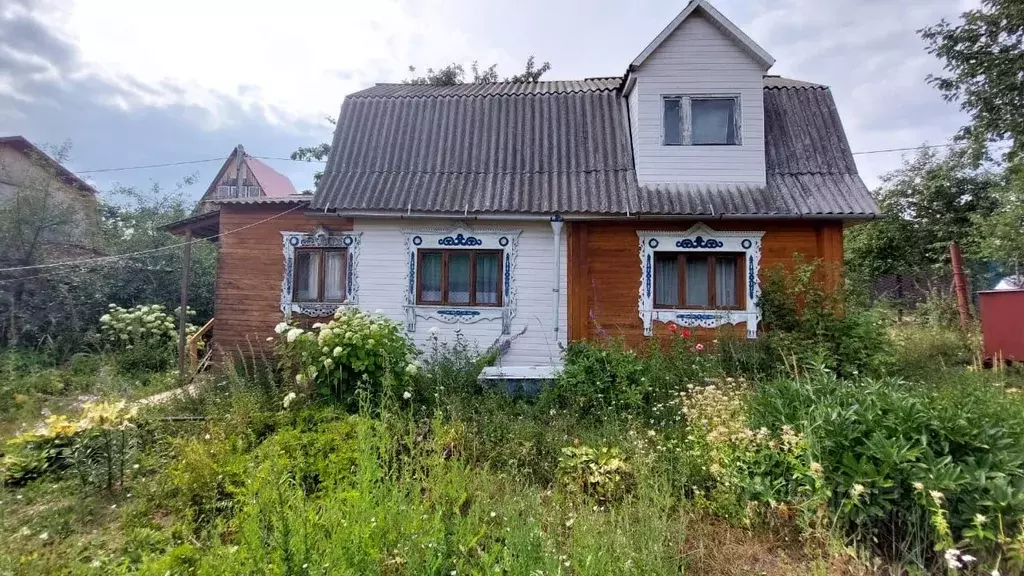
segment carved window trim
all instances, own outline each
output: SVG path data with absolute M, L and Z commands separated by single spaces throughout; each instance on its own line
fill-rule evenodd
M 758 276 L 760 265 L 763 231 L 716 231 L 701 222 L 685 231 L 637 231 L 639 239 L 640 277 L 638 312 L 643 323 L 645 336 L 652 336 L 654 322 L 673 322 L 681 326 L 712 328 L 727 324 L 745 323 L 747 338 L 756 338 L 758 325 L 761 318 L 758 303 L 761 291 Z M 654 306 L 654 255 L 663 252 L 691 252 L 711 255 L 725 252 L 743 255 L 745 284 L 743 309 L 716 309 L 685 307 L 663 308 Z
M 311 232 L 282 231 L 284 266 L 281 293 L 281 310 L 286 318 L 290 318 L 293 314 L 311 317 L 329 317 L 339 308 L 358 304 L 359 291 L 358 278 L 358 266 L 361 247 L 361 232 L 332 233 L 325 226 L 318 226 Z M 336 249 L 345 249 L 347 253 L 345 282 L 346 298 L 341 302 L 299 301 L 294 298 L 294 283 L 296 250 L 309 248 Z
M 418 320 L 430 320 L 448 324 L 473 324 L 483 322 L 501 322 L 502 334 L 511 334 L 511 322 L 517 311 L 517 292 L 515 273 L 519 241 L 522 231 L 518 229 L 473 229 L 463 224 L 454 228 L 440 229 L 420 229 L 404 231 L 407 263 L 405 308 L 406 314 L 406 328 L 410 333 L 416 330 Z M 500 282 L 500 305 L 476 305 L 425 303 L 418 302 L 420 258 L 420 250 L 427 251 L 447 250 L 486 251 L 500 251 L 502 256 Z

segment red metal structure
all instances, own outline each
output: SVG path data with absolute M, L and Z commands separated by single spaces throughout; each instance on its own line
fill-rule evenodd
M 1001 358 L 1007 361 L 1024 362 L 1024 288 L 1014 290 L 998 290 L 982 291 L 978 293 L 984 353 L 987 359 Z

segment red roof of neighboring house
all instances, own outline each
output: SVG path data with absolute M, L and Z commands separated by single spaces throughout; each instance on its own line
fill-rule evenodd
M 287 196 L 297 194 L 297 190 L 292 183 L 289 178 L 278 172 L 268 165 L 250 156 L 246 156 L 246 162 L 251 172 L 258 182 L 263 191 L 266 196 L 275 197 Z
M 94 196 L 98 195 L 98 191 L 90 184 L 73 173 L 36 146 L 20 135 L 0 137 L 0 146 L 9 146 L 34 159 L 38 159 L 51 165 L 57 175 L 63 182 L 80 190 L 88 193 Z

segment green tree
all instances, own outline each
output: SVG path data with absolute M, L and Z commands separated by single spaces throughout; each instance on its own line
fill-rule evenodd
M 976 169 L 961 149 L 942 156 L 933 149 L 922 148 L 900 168 L 883 176 L 881 186 L 873 193 L 883 214 L 882 219 L 851 228 L 846 234 L 846 263 L 851 274 L 868 280 L 890 275 L 913 275 L 917 273 L 933 273 L 948 265 L 948 243 L 953 240 L 961 243 L 967 256 L 978 255 L 975 222 L 980 215 L 991 213 L 999 204 L 994 192 L 1000 177 L 985 170 Z
M 403 84 L 442 86 L 453 86 L 467 83 L 465 67 L 461 64 L 452 63 L 439 69 L 428 68 L 425 75 L 416 76 L 416 68 L 410 65 L 408 69 L 412 76 L 403 80 Z M 532 54 L 527 60 L 523 72 L 504 79 L 504 81 L 518 83 L 536 82 L 551 69 L 550 63 L 546 61 L 538 67 Z M 330 142 L 325 142 L 313 146 L 301 147 L 290 154 L 292 160 L 315 161 L 326 161 L 330 151 Z M 482 70 L 476 60 L 470 65 L 471 83 L 493 83 L 500 82 L 496 63 Z M 322 170 L 314 173 L 314 183 L 317 187 L 323 174 Z M 337 123 L 335 118 L 327 117 L 327 121 L 333 126 Z
M 1001 184 L 993 189 L 996 205 L 990 212 L 980 213 L 975 216 L 976 235 L 980 253 L 986 258 L 1007 268 L 1016 276 L 1021 275 L 1021 265 L 1024 261 L 1024 163 L 1017 161 L 1008 166 L 1001 180 Z
M 1017 158 L 1024 149 L 1024 72 L 1024 4 L 1018 0 L 981 0 L 980 7 L 963 12 L 960 23 L 955 25 L 945 20 L 918 31 L 926 43 L 928 52 L 943 60 L 945 74 L 928 76 L 928 81 L 940 90 L 947 101 L 958 102 L 963 110 L 970 114 L 971 122 L 960 134 L 979 147 L 986 143 L 1005 141 L 1010 143 L 1008 158 Z
M 30 303 L 55 270 L 39 267 L 46 264 L 94 254 L 97 223 L 92 201 L 83 197 L 64 181 L 57 166 L 47 158 L 30 152 L 28 165 L 0 165 L 0 268 L 12 269 L 0 274 L 0 334 L 8 345 L 17 345 L 45 319 L 45 310 L 38 309 Z M 67 162 L 72 148 L 68 142 L 49 150 L 53 160 L 59 163 Z

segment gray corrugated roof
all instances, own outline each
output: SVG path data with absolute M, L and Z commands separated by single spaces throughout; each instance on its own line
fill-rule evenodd
M 724 185 L 712 186 L 677 185 L 637 186 L 619 78 L 561 82 L 474 84 L 444 87 L 394 84 L 379 85 L 349 96 L 342 107 L 325 173 L 311 205 L 312 209 L 367 211 L 559 213 L 568 214 L 735 215 L 795 216 L 828 215 L 855 217 L 873 216 L 879 211 L 859 177 L 830 91 L 825 86 L 777 77 L 764 78 L 767 186 Z
M 447 212 L 471 210 L 529 212 L 626 212 L 630 207 L 623 193 L 637 188 L 620 93 L 614 90 L 512 93 L 506 95 L 421 97 L 423 86 L 405 86 L 409 97 L 398 97 L 390 87 L 385 97 L 348 97 L 340 113 L 331 153 L 312 207 L 342 209 L 417 210 Z M 454 87 L 433 88 L 440 93 Z
M 616 89 L 622 81 L 622 77 L 591 78 L 580 80 L 526 82 L 468 83 L 451 86 L 443 86 L 404 84 L 392 84 L 382 83 L 349 95 L 347 99 L 370 98 L 390 98 L 472 96 L 482 96 L 532 94 L 559 94 L 579 92 L 611 91 Z

